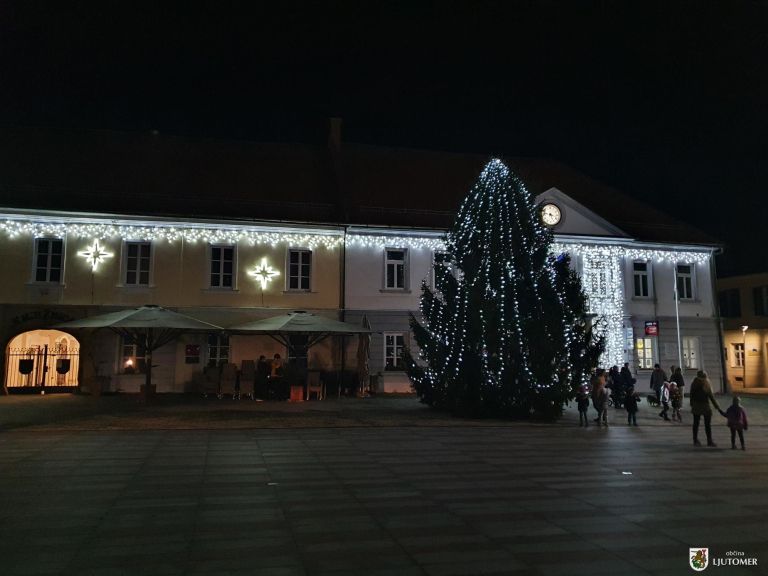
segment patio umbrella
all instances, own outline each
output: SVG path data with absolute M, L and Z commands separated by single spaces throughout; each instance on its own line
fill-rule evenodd
M 151 393 L 152 352 L 175 339 L 181 333 L 193 331 L 223 331 L 222 327 L 198 320 L 192 317 L 155 305 L 146 305 L 141 307 L 93 316 L 67 322 L 54 326 L 59 329 L 87 329 L 94 330 L 107 328 L 125 337 L 133 339 L 138 344 L 143 344 L 146 351 L 146 375 L 144 391 L 145 398 Z
M 362 333 L 359 335 L 357 355 L 357 361 L 359 378 L 360 392 L 361 396 L 367 396 L 370 372 L 369 367 L 370 341 L 371 340 L 370 331 L 371 327 L 367 315 L 363 315 L 362 322 L 363 327 L 369 331 L 368 333 Z
M 334 335 L 364 334 L 371 332 L 370 328 L 327 318 L 303 311 L 295 311 L 290 313 L 229 327 L 228 332 L 245 332 L 270 336 L 290 349 L 290 336 L 297 335 L 308 335 L 307 349 L 329 336 Z

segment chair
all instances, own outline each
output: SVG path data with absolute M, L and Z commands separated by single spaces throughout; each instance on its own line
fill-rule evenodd
M 314 392 L 318 400 L 324 399 L 325 394 L 324 385 L 320 377 L 320 371 L 308 371 L 307 376 L 307 394 L 306 399 L 309 400 Z
M 223 365 L 221 372 L 220 389 L 218 397 L 221 399 L 224 395 L 231 395 L 233 399 L 237 398 L 236 382 L 237 380 L 237 366 L 231 362 Z
M 252 360 L 243 360 L 241 364 L 239 396 L 242 398 L 244 396 L 248 396 L 252 400 L 254 400 L 254 387 L 256 372 L 255 362 Z

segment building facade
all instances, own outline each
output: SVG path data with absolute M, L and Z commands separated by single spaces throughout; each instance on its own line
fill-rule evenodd
M 768 388 L 768 273 L 729 277 L 720 279 L 717 284 L 723 332 L 723 352 L 727 380 L 733 392 L 761 388 Z
M 339 130 L 333 130 L 328 147 L 194 140 L 150 134 L 52 132 L 10 128 L 0 133 L 0 251 L 7 272 L 0 281 L 0 327 L 5 385 L 11 388 L 42 382 L 67 389 L 98 378 L 110 390 L 135 391 L 142 381 L 142 350 L 108 332 L 95 337 L 50 330 L 62 321 L 145 304 L 163 305 L 225 327 L 300 309 L 357 324 L 368 322 L 373 329 L 369 368 L 380 392 L 410 391 L 400 354 L 411 343 L 407 321 L 418 310 L 421 282 L 431 283 L 431 269 L 442 257 L 444 234 L 452 224 L 457 209 L 488 160 L 485 156 L 382 148 L 341 143 Z M 523 179 L 555 231 L 556 251 L 570 253 L 587 290 L 593 312 L 605 318 L 607 344 L 604 365 L 629 363 L 642 386 L 654 364 L 684 366 L 687 381 L 701 368 L 708 371 L 716 389 L 722 389 L 721 350 L 712 268 L 717 243 L 705 234 L 558 163 L 545 160 L 508 158 L 503 160 Z M 224 362 L 236 364 L 288 350 L 270 338 L 227 334 L 189 334 L 155 353 L 153 377 L 160 391 L 187 391 L 206 365 Z M 355 369 L 357 338 L 339 338 L 313 348 L 309 367 L 331 371 Z

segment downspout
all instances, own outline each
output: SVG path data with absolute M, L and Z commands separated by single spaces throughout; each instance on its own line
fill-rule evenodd
M 711 281 L 712 289 L 712 301 L 713 313 L 717 328 L 720 364 L 721 376 L 721 391 L 723 394 L 727 393 L 726 384 L 726 365 L 723 353 L 724 347 L 722 319 L 719 312 L 718 297 L 716 281 L 716 263 L 715 256 L 724 253 L 723 248 L 716 248 L 712 253 L 710 260 Z M 746 358 L 746 346 L 744 352 Z
M 346 321 L 346 310 L 345 306 L 346 294 L 346 249 L 348 225 L 345 223 L 343 241 L 341 248 L 340 279 L 340 302 L 341 322 Z M 338 393 L 337 397 L 340 397 L 342 385 L 344 380 L 346 357 L 346 336 L 341 334 L 341 375 L 339 381 Z

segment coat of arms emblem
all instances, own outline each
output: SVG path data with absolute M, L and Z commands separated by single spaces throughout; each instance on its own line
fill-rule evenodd
M 709 559 L 709 552 L 708 548 L 689 548 L 689 562 L 692 569 L 696 571 L 703 571 L 708 567 Z

